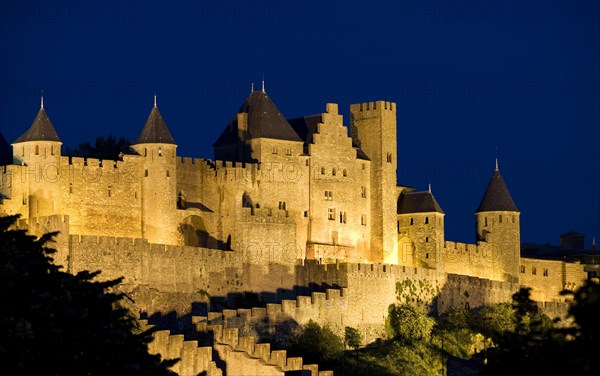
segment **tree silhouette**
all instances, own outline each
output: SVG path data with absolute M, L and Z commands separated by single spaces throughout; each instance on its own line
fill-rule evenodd
M 37 240 L 22 230 L 10 230 L 19 216 L 0 217 L 0 295 L 3 301 L 0 307 L 0 357 L 3 361 L 3 373 L 13 375 L 175 375 L 167 369 L 176 361 L 161 361 L 160 355 L 149 355 L 147 345 L 151 340 L 151 332 L 140 332 L 136 320 L 119 303 L 124 296 L 110 291 L 121 279 L 103 282 L 92 281 L 100 273 L 84 271 L 74 275 L 63 272 L 52 261 L 51 255 L 54 251 L 45 246 L 56 233 L 46 234 Z
M 105 160 L 115 160 L 120 159 L 120 153 L 128 153 L 131 144 L 130 141 L 123 137 L 117 138 L 111 134 L 106 137 L 97 137 L 94 144 L 88 141 L 81 143 L 74 148 L 66 148 L 65 155 L 70 156 L 74 156 L 88 158 L 95 158 Z

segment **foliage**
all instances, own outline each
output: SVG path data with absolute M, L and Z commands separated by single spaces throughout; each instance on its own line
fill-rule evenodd
M 600 374 L 600 364 L 591 348 L 597 344 L 598 332 L 598 326 L 595 322 L 590 326 L 585 324 L 595 320 L 592 315 L 598 315 L 600 308 L 600 291 L 597 283 L 589 282 L 574 294 L 575 298 L 569 311 L 575 322 L 575 327 L 563 329 L 554 327 L 547 317 L 537 312 L 535 305 L 531 300 L 529 294 L 529 289 L 522 289 L 513 296 L 513 306 L 515 310 L 515 330 L 496 334 L 495 346 L 489 350 L 488 363 L 481 372 L 486 375 L 497 375 L 514 373 L 525 374 L 569 374 L 575 372 L 581 375 Z M 596 338 L 595 342 L 586 341 L 591 338 Z
M 409 344 L 429 338 L 434 324 L 434 320 L 426 315 L 422 310 L 406 304 L 399 305 L 390 305 L 389 312 L 386 322 L 386 332 L 393 338 Z
M 482 308 L 474 315 L 473 322 L 473 329 L 484 335 L 484 336 L 493 340 L 498 336 L 515 330 L 515 310 L 511 303 L 497 303 Z
M 357 350 L 361 345 L 362 339 L 360 334 L 357 329 L 350 327 L 345 327 L 345 344 L 351 348 L 355 350 Z
M 304 358 L 305 363 L 329 363 L 338 359 L 343 354 L 344 346 L 340 338 L 327 326 L 322 327 L 313 321 L 311 319 L 307 324 L 302 327 L 296 334 L 293 339 L 289 350 L 291 354 L 296 354 Z
M 433 331 L 433 341 L 440 351 L 447 355 L 467 359 L 472 356 L 476 348 L 476 341 L 477 333 L 472 329 L 473 317 L 473 312 L 465 308 L 452 308 L 441 316 L 437 321 Z
M 70 156 L 74 156 L 88 158 L 95 158 L 105 160 L 115 160 L 120 159 L 120 153 L 128 153 L 131 144 L 130 141 L 123 137 L 117 138 L 111 134 L 106 137 L 97 137 L 94 144 L 88 141 L 81 143 L 74 148 L 66 148 L 65 155 Z
M 37 240 L 21 230 L 10 230 L 19 216 L 0 217 L 0 294 L 3 300 L 0 316 L 0 356 L 3 360 L 3 370 L 6 374 L 91 375 L 123 374 L 134 375 L 172 375 L 168 368 L 175 361 L 161 361 L 159 355 L 149 355 L 147 345 L 151 339 L 151 333 L 140 331 L 136 321 L 119 303 L 123 295 L 108 291 L 119 283 L 120 279 L 103 282 L 92 281 L 100 273 L 84 271 L 74 275 L 63 272 L 52 261 L 51 255 L 54 251 L 45 246 L 55 234 L 47 234 Z

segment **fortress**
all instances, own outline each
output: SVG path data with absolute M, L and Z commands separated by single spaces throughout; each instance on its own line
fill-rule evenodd
M 0 167 L 0 215 L 21 214 L 20 226 L 37 235 L 57 230 L 55 261 L 72 274 L 82 270 L 102 270 L 102 278 L 125 277 L 121 288 L 135 299 L 135 308 L 147 316 L 164 312 L 191 313 L 196 330 L 215 332 L 213 348 L 228 365 L 226 374 L 241 374 L 250 369 L 262 374 L 279 374 L 296 368 L 317 374 L 319 370 L 255 342 L 256 330 L 245 330 L 262 317 L 278 323 L 283 317 L 302 324 L 311 319 L 341 333 L 346 325 L 357 328 L 367 343 L 382 336 L 388 305 L 401 302 L 429 306 L 437 313 L 455 306 L 475 307 L 508 300 L 520 286 L 532 287 L 532 296 L 550 314 L 558 313 L 566 307 L 560 290 L 577 288 L 586 279 L 582 264 L 520 257 L 520 214 L 497 166 L 490 169 L 491 178 L 476 213 L 476 245 L 444 240 L 444 213 L 430 190 L 421 193 L 397 184 L 396 104 L 384 100 L 350 105 L 349 132 L 335 103 L 327 103 L 323 113 L 286 120 L 264 90 L 252 92 L 214 143 L 214 160 L 178 157 L 177 145 L 155 103 L 131 151 L 115 161 L 61 156 L 61 141 L 42 104 L 30 128 L 12 143 L 12 162 Z M 183 358 L 176 370 L 181 374 L 219 374 L 224 371 L 211 359 L 211 351 L 167 332 L 157 332 L 154 351 Z M 240 292 L 258 292 L 268 305 L 261 308 L 230 310 L 194 315 L 191 303 L 208 302 L 210 297 L 230 298 Z

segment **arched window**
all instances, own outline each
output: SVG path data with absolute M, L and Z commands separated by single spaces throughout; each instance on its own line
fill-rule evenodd
M 324 175 L 325 173 L 325 167 L 322 167 L 321 170 L 321 175 Z
M 333 168 L 332 171 L 332 175 L 335 176 L 336 176 L 336 172 L 337 172 L 336 168 Z
M 39 145 L 35 145 L 35 155 L 39 155 Z
M 346 177 L 347 175 L 347 171 L 345 168 L 343 171 L 343 176 Z

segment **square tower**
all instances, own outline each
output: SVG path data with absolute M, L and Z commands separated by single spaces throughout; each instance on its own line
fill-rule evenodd
M 370 219 L 371 229 L 371 250 L 370 261 L 397 264 L 398 260 L 397 248 L 398 244 L 396 222 L 398 191 L 396 181 L 397 157 L 396 128 L 396 103 L 383 101 L 378 101 L 350 105 L 351 135 L 355 144 L 363 150 L 371 161 L 370 193 L 371 207 Z

